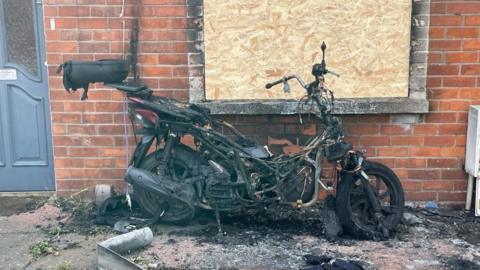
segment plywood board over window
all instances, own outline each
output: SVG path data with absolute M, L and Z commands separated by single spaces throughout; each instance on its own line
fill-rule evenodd
M 312 64 L 321 60 L 320 45 L 323 40 L 327 45 L 327 63 L 330 69 L 341 74 L 340 79 L 330 75 L 327 79 L 328 84 L 338 98 L 393 97 L 408 97 L 411 12 L 412 4 L 411 0 L 332 0 L 326 1 L 310 0 L 204 0 L 205 64 L 205 94 L 207 100 L 284 99 L 295 99 L 304 95 L 303 89 L 292 83 L 292 93 L 287 95 L 282 93 L 281 87 L 265 90 L 264 85 L 287 74 L 297 73 L 308 81 L 312 79 L 310 73 Z

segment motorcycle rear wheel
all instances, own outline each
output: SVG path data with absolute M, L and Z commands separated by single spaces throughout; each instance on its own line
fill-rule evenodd
M 196 213 L 189 207 L 175 204 L 173 206 L 155 194 L 138 186 L 133 186 L 135 198 L 144 212 L 153 217 L 158 215 L 165 211 L 159 220 L 162 222 L 176 224 L 185 224 L 192 220 Z M 177 181 L 181 182 L 190 177 L 191 177 L 193 167 L 201 163 L 201 161 L 193 150 L 185 146 L 179 146 L 175 148 L 170 160 L 170 163 L 167 167 L 167 174 Z M 138 168 L 149 171 L 156 174 L 160 166 L 164 167 L 160 162 L 164 154 L 163 148 L 147 156 Z
M 352 173 L 344 173 L 338 185 L 336 195 L 336 212 L 345 230 L 352 235 L 361 238 L 371 239 L 384 237 L 384 233 L 379 230 L 377 219 L 374 217 L 374 213 L 369 199 L 363 188 L 362 182 L 358 176 Z M 404 192 L 400 181 L 394 172 L 386 166 L 380 163 L 368 161 L 366 162 L 364 171 L 369 176 L 371 187 L 380 203 L 382 218 L 382 224 L 389 232 L 397 227 L 401 220 L 405 203 Z

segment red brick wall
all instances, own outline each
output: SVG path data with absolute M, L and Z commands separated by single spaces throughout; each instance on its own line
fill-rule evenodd
M 381 160 L 393 168 L 400 177 L 407 192 L 407 199 L 416 201 L 436 200 L 448 203 L 460 203 L 465 199 L 466 177 L 463 171 L 467 110 L 469 105 L 479 103 L 480 91 L 480 5 L 474 1 L 433 1 L 431 6 L 430 50 L 428 76 L 428 95 L 431 113 L 424 115 L 351 115 L 343 117 L 349 140 L 359 148 L 366 149 L 370 157 Z M 122 95 L 114 90 L 100 88 L 92 89 L 89 102 L 79 102 L 79 94 L 69 95 L 63 90 L 60 78 L 53 73 L 57 64 L 70 59 L 98 59 L 122 56 L 122 20 L 118 18 L 121 0 L 45 0 L 45 21 L 47 41 L 47 57 L 49 64 L 54 145 L 57 187 L 60 192 L 68 192 L 99 183 L 112 183 L 120 186 L 125 162 L 125 149 L 122 107 Z M 188 98 L 187 33 L 189 23 L 186 17 L 186 0 L 144 0 L 141 12 L 140 57 L 141 75 L 145 82 L 163 94 L 183 99 Z M 273 149 L 291 151 L 296 149 L 308 135 L 316 132 L 313 123 L 304 128 L 297 127 L 297 116 L 223 116 L 239 126 L 242 131 L 254 137 L 261 143 L 269 143 Z M 132 18 L 132 1 L 127 0 L 125 21 L 128 29 Z M 56 29 L 50 30 L 50 19 L 55 19 Z M 125 33 L 125 40 L 129 41 L 129 29 Z

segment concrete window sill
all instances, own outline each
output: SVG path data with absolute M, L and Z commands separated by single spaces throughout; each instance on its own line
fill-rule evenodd
M 334 106 L 334 114 L 369 114 L 398 113 L 428 113 L 428 100 L 424 99 L 402 98 L 357 98 L 353 99 L 336 99 Z M 209 108 L 213 114 L 241 114 L 245 115 L 262 114 L 279 114 L 286 115 L 298 113 L 298 101 L 292 100 L 277 100 L 269 101 L 247 100 L 243 101 L 237 100 L 223 100 L 221 101 L 215 101 L 195 102 L 195 103 Z M 301 111 L 302 114 L 307 111 Z

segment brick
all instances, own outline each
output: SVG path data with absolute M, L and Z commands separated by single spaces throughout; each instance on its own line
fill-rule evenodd
M 383 164 L 389 167 L 390 168 L 394 168 L 395 166 L 395 158 L 384 158 L 370 157 L 369 160 L 372 161 L 378 162 Z
M 97 148 L 84 148 L 86 147 L 76 148 L 71 147 L 69 148 L 68 149 L 68 156 L 75 157 L 93 157 L 98 156 L 99 151 L 98 150 Z
M 152 76 L 161 77 L 168 76 L 168 77 L 172 76 L 172 69 L 171 67 L 159 66 L 144 66 L 143 68 L 142 66 L 141 73 L 145 76 Z
M 153 6 L 143 10 L 142 15 L 142 16 L 149 17 L 185 17 L 186 15 L 186 6 Z
M 471 103 L 470 101 L 463 101 L 445 100 L 441 100 L 439 104 L 439 110 L 442 111 L 468 111 L 468 109 Z
M 390 143 L 390 138 L 387 136 L 361 136 L 360 138 L 359 145 L 362 146 L 376 146 L 389 145 Z
M 459 66 L 457 65 L 429 65 L 428 68 L 428 75 L 455 75 L 459 74 Z
M 450 38 L 473 38 L 478 37 L 478 29 L 474 28 L 448 28 L 447 31 L 447 37 Z
M 480 15 L 474 15 L 472 16 L 465 16 L 465 25 L 470 26 L 475 26 L 480 25 Z
M 108 157 L 124 157 L 126 153 L 125 152 L 125 148 L 101 148 L 103 149 L 99 149 L 99 156 Z
M 54 145 L 61 146 L 76 146 L 81 144 L 81 140 L 79 137 L 69 136 L 53 136 L 53 141 Z
M 467 175 L 465 171 L 462 169 L 458 169 L 454 170 L 443 170 L 442 173 L 442 179 L 467 179 Z
M 183 18 L 147 18 L 149 19 L 145 19 L 141 20 L 140 27 L 143 29 L 186 29 L 187 25 L 187 20 Z
M 66 125 L 62 125 L 57 123 L 52 123 L 52 134 L 55 135 L 61 135 L 66 134 Z
M 419 169 L 417 170 L 409 170 L 408 173 L 408 178 L 411 179 L 429 180 L 433 180 L 440 179 L 441 174 L 439 170 L 427 169 Z
M 451 113 L 431 113 L 426 115 L 425 121 L 428 123 L 455 123 L 456 121 L 456 114 L 453 112 L 449 112 Z
M 430 99 L 450 99 L 457 98 L 458 96 L 459 91 L 458 89 L 454 89 L 446 88 L 448 89 L 436 88 L 430 88 L 432 89 L 428 89 L 428 95 Z
M 90 16 L 95 17 L 118 17 L 121 12 L 121 7 L 117 7 L 109 6 L 111 7 L 103 6 L 91 6 L 90 9 Z M 125 16 L 129 16 L 131 12 L 129 8 L 127 8 L 123 11 Z
M 68 125 L 67 132 L 67 134 L 72 135 L 95 135 L 96 133 L 95 127 L 94 125 L 80 124 L 78 125 Z
M 425 139 L 425 146 L 454 146 L 455 144 L 455 136 L 442 136 L 436 135 L 438 136 L 426 136 Z
M 113 116 L 110 114 L 83 114 L 82 117 L 82 123 L 94 123 L 98 124 L 105 123 L 113 123 Z
M 432 2 L 430 5 L 430 14 L 445 14 L 446 8 L 446 4 L 444 3 L 438 3 Z
M 43 14 L 45 17 L 56 16 L 58 13 L 58 7 L 52 6 L 44 6 L 43 13 Z
M 438 192 L 438 199 L 442 201 L 455 201 L 464 202 L 466 197 L 466 192 L 462 191 L 464 192 Z
M 60 42 L 47 42 L 46 47 L 47 50 L 52 53 L 53 52 L 64 53 L 73 52 L 77 52 L 78 50 L 78 44 L 75 42 L 70 42 L 62 41 Z
M 460 50 L 461 48 L 461 40 L 430 40 L 429 42 L 429 46 L 431 51 L 443 51 L 441 50 L 448 51 L 453 51 Z
M 459 98 L 470 99 L 479 99 L 480 97 L 480 89 L 478 88 L 463 88 L 459 90 Z
M 461 73 L 465 75 L 480 75 L 480 65 L 478 64 L 476 65 L 462 65 Z
M 439 52 L 430 52 L 428 55 L 428 63 L 443 63 L 443 54 Z
M 394 167 L 397 168 L 425 168 L 427 163 L 425 159 L 423 158 L 397 158 L 396 160 L 395 158 L 395 163 Z
M 114 139 L 110 136 L 90 136 L 86 137 L 81 137 L 81 144 L 84 146 L 113 146 L 114 144 Z
M 406 199 L 410 201 L 429 201 L 436 200 L 437 198 L 437 193 L 435 192 L 408 192 L 406 195 Z
M 54 21 L 56 30 L 57 29 L 76 29 L 77 27 L 77 22 L 76 18 L 55 18 Z M 48 21 L 48 25 L 46 22 L 45 28 L 47 29 L 51 29 L 50 26 L 50 21 Z
M 438 157 L 441 151 L 441 148 L 439 147 L 411 147 L 410 149 L 410 153 L 412 157 Z
M 432 135 L 433 135 L 437 134 L 438 129 L 438 125 L 436 124 L 417 124 L 414 126 L 414 130 L 413 134 Z
M 83 159 L 78 159 L 67 157 L 69 158 L 56 158 L 54 163 L 56 169 L 61 168 L 83 168 L 84 166 L 84 164 Z
M 378 134 L 380 129 L 379 126 L 380 125 L 368 124 L 363 124 L 361 125 L 346 125 L 345 128 L 345 132 L 346 130 L 347 134 L 356 135 L 374 135 Z
M 477 1 L 472 1 L 474 2 L 463 2 L 457 3 L 453 2 L 447 3 L 446 12 L 449 13 L 454 13 L 469 14 L 480 13 L 480 6 L 478 3 L 474 3 Z
M 443 157 L 457 157 L 459 158 L 464 157 L 465 153 L 465 148 L 463 147 L 445 147 L 440 149 L 440 156 Z
M 422 186 L 423 182 L 421 181 L 402 181 L 402 186 L 405 191 L 417 191 L 422 189 Z
M 81 115 L 79 114 L 65 113 L 52 113 L 52 122 L 57 123 L 79 123 L 81 118 Z
M 480 50 L 480 39 L 466 39 L 465 41 L 464 39 L 463 49 L 466 50 Z
M 441 27 L 430 27 L 429 32 L 429 38 L 432 39 L 440 39 L 444 38 L 445 34 L 445 28 Z M 429 60 L 431 59 L 429 56 Z
M 184 65 L 188 64 L 187 54 L 161 54 L 157 56 L 158 58 L 158 63 L 162 64 L 163 65 Z
M 67 155 L 67 149 L 66 147 L 54 146 L 54 156 L 57 157 L 66 157 Z
M 462 147 L 466 146 L 466 135 L 457 135 L 455 138 L 455 146 L 464 146 Z
M 471 87 L 476 85 L 476 82 L 475 77 L 444 77 L 443 79 L 443 83 L 445 87 Z
M 394 146 L 400 145 L 411 146 L 418 146 L 423 145 L 424 139 L 424 137 L 422 136 L 416 136 L 411 135 L 407 136 L 391 136 L 391 145 Z
M 95 111 L 98 112 L 122 112 L 123 110 L 124 104 L 120 102 L 96 102 L 95 105 Z
M 407 148 L 389 147 L 380 147 L 376 150 L 378 151 L 378 156 L 381 157 L 403 157 L 408 156 L 408 150 Z
M 449 63 L 476 63 L 478 59 L 478 52 L 448 52 L 446 55 L 446 61 Z
M 429 112 L 433 113 L 434 112 L 439 111 L 439 107 L 440 101 L 438 100 L 434 100 L 432 99 L 429 103 Z
M 408 124 L 402 124 L 398 125 L 382 125 L 381 128 L 381 134 L 392 135 L 396 135 L 411 134 L 412 132 L 412 125 Z
M 455 135 L 466 134 L 467 126 L 466 124 L 445 124 L 440 126 L 439 127 L 439 135 Z
M 431 15 L 430 20 L 430 25 L 433 26 L 456 26 L 460 25 L 462 21 L 462 17 L 457 15 Z
M 106 42 L 80 42 L 79 45 L 79 52 L 82 53 L 96 52 L 97 53 L 108 53 L 110 50 L 110 43 Z
M 108 19 L 104 18 L 80 18 L 78 21 L 78 27 L 81 29 L 109 29 L 109 24 Z
M 433 77 L 429 76 L 428 78 L 427 76 L 427 81 L 426 86 L 429 87 L 440 87 L 442 84 L 442 78 L 437 77 Z
M 454 184 L 454 190 L 457 191 L 463 191 L 467 190 L 467 181 L 463 180 L 459 181 L 452 181 Z
M 90 14 L 90 10 L 88 7 L 76 6 L 59 6 L 58 9 L 58 15 L 62 17 L 82 17 L 89 16 Z
M 166 89 L 188 89 L 189 85 L 189 82 L 187 78 L 165 78 L 159 81 L 159 88 Z
M 432 168 L 458 168 L 460 163 L 459 164 L 459 160 L 455 158 L 435 158 L 431 159 L 428 159 L 427 162 L 427 167 Z
M 102 126 L 98 126 L 97 131 L 98 129 L 98 135 L 124 135 L 125 131 L 124 132 L 124 127 L 121 125 L 100 125 Z
M 446 181 L 438 180 L 436 181 L 427 181 L 423 182 L 423 190 L 438 190 L 442 191 L 449 190 L 453 190 L 454 188 L 454 186 L 453 182 L 450 181 Z

